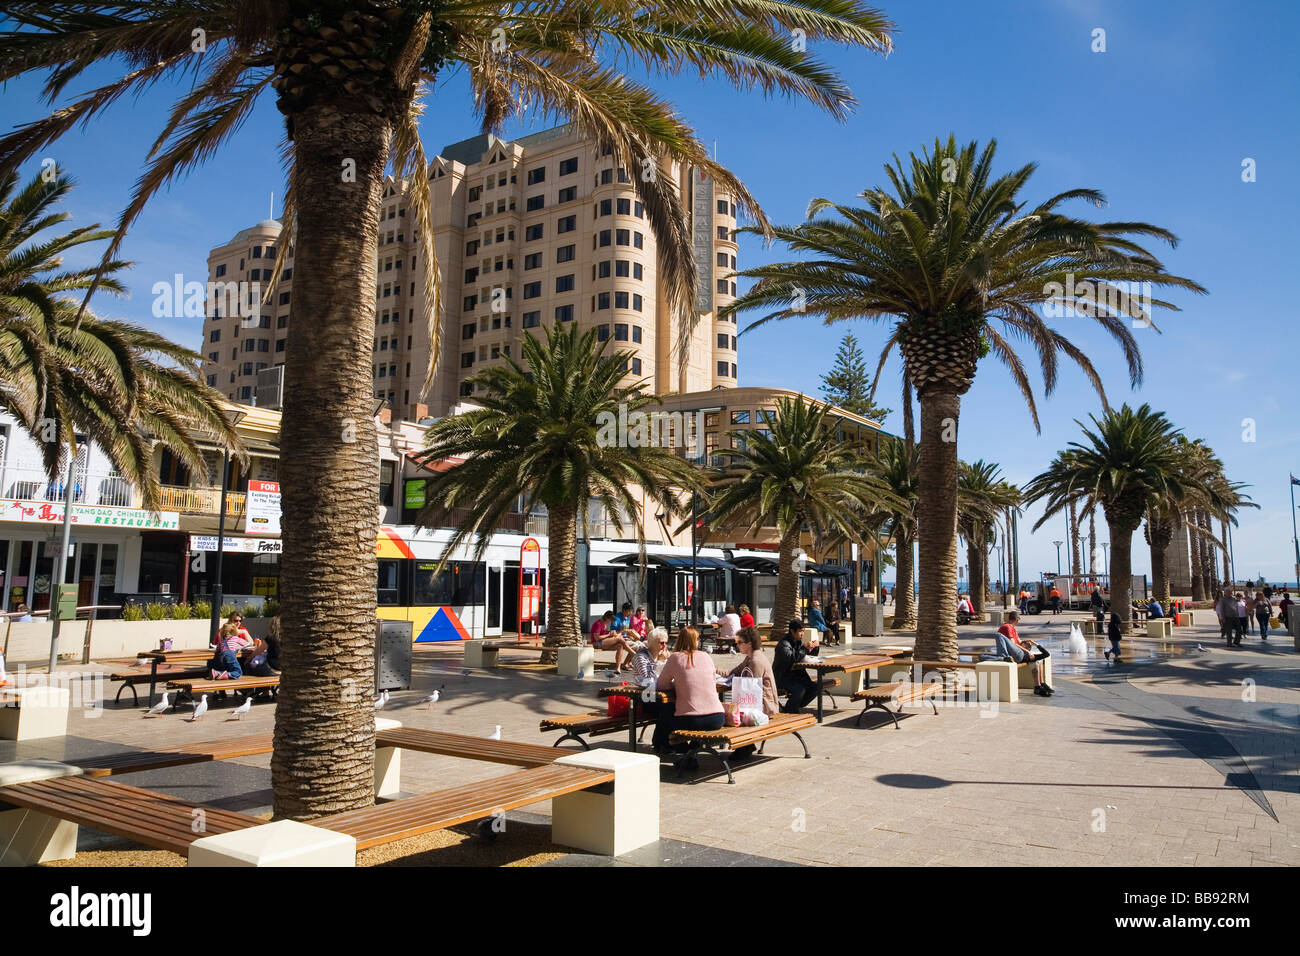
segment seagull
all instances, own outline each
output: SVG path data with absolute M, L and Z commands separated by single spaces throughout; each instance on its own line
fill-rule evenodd
M 440 690 L 434 690 L 433 693 L 421 699 L 420 703 L 429 705 L 426 709 L 431 709 L 432 705 L 440 699 Z
M 580 668 L 576 675 L 577 679 L 582 679 L 585 677 L 585 673 L 584 669 Z
M 1198 651 L 1205 652 L 1206 648 L 1202 645 L 1198 643 L 1197 646 Z
M 501 725 L 495 725 L 495 730 L 490 734 L 489 734 L 487 739 L 494 740 L 498 741 L 501 740 Z
M 244 715 L 250 712 L 252 703 L 253 696 L 251 693 L 246 696 L 244 700 L 232 713 L 230 719 L 238 720 Z
M 154 717 L 159 716 L 165 712 L 169 706 L 168 695 L 165 691 L 159 703 L 154 705 L 144 716 L 149 717 Z
M 471 672 L 469 668 L 464 668 L 461 672 L 461 676 L 469 676 Z
M 193 722 L 198 720 L 208 711 L 207 695 L 203 694 L 200 701 L 195 707 L 189 722 Z
M 603 672 L 603 676 L 607 679 L 613 680 L 616 676 L 614 671 L 608 669 Z
M 383 709 L 389 698 L 389 694 L 387 688 L 381 692 L 381 696 L 373 701 L 373 709 L 376 711 Z

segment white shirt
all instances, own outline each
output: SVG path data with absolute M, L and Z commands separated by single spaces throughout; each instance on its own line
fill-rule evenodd
M 720 616 L 717 622 L 718 632 L 719 637 L 725 639 L 734 639 L 740 629 L 740 619 L 737 613 L 724 614 Z

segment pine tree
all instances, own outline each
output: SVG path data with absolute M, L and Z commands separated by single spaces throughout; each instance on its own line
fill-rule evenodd
M 878 407 L 871 399 L 871 380 L 868 374 L 863 354 L 854 335 L 850 333 L 845 335 L 837 352 L 832 370 L 822 377 L 823 385 L 820 389 L 831 404 L 875 421 L 882 421 L 890 413 L 889 409 Z

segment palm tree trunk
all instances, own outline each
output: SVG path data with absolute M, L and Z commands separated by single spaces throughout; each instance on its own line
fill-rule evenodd
M 1223 555 L 1223 564 L 1224 574 L 1223 579 L 1227 585 L 1231 585 L 1234 577 L 1232 571 L 1230 561 L 1230 552 L 1227 546 L 1229 538 L 1228 527 L 1226 521 L 1221 520 L 1222 540 L 1224 542 Z
M 803 514 L 796 514 L 790 526 L 782 537 L 780 542 L 777 592 L 773 614 L 773 632 L 779 635 L 790 620 L 800 617 L 799 608 L 799 574 L 795 567 L 795 555 L 800 539 L 803 521 Z
M 913 390 L 910 382 L 904 374 L 903 393 L 903 417 L 905 446 L 909 459 L 915 449 L 913 405 Z
M 1122 523 L 1108 520 L 1111 545 L 1111 560 L 1110 591 L 1111 611 L 1119 614 L 1123 632 L 1130 633 L 1132 629 L 1131 585 L 1132 549 L 1132 537 L 1136 526 L 1126 521 Z
M 918 525 L 920 580 L 915 650 L 916 658 L 941 661 L 956 660 L 958 651 L 956 618 L 958 449 L 955 432 L 960 413 L 961 395 L 954 389 L 934 384 L 921 395 L 921 434 L 918 476 Z
M 982 541 L 984 529 L 977 523 L 972 529 L 972 534 L 967 540 L 967 557 L 972 608 L 976 620 L 983 620 L 985 612 L 987 581 L 985 573 L 984 560 L 985 551 Z
M 1202 532 L 1199 538 L 1203 551 L 1202 564 L 1205 592 L 1211 596 L 1220 592 L 1215 579 L 1216 575 L 1215 546 L 1212 541 L 1210 516 L 1204 510 L 1198 509 L 1197 514 L 1197 523 Z
M 296 238 L 288 222 L 279 242 L 294 242 L 297 275 L 287 341 L 280 463 L 283 523 L 281 570 L 283 665 L 278 694 L 271 765 L 274 818 L 303 820 L 374 805 L 374 659 L 377 510 L 375 476 L 378 472 L 372 380 L 377 231 L 391 128 L 382 117 L 315 106 L 295 115 L 294 148 L 298 202 Z M 356 182 L 340 182 L 343 159 L 356 161 Z
M 574 646 L 583 643 L 583 630 L 578 611 L 577 584 L 577 507 L 569 505 L 553 505 L 548 508 L 548 567 L 547 602 L 548 606 L 547 629 L 540 663 L 551 664 L 557 660 L 556 648 L 563 646 Z
M 1089 577 L 1095 579 L 1096 575 L 1096 563 L 1095 561 L 1097 548 L 1096 537 L 1095 510 L 1089 512 L 1088 549 L 1088 571 Z
M 1069 533 L 1072 559 L 1071 574 L 1076 575 L 1083 575 L 1083 570 L 1081 556 L 1081 546 L 1079 536 L 1079 525 L 1075 501 L 1071 501 L 1069 508 Z M 1076 580 L 1075 585 L 1079 585 Z
M 1195 523 L 1195 514 L 1190 512 L 1182 514 L 1181 518 L 1187 526 L 1187 533 L 1189 540 L 1191 571 L 1192 598 L 1196 603 L 1207 599 L 1204 583 L 1202 561 L 1201 538 L 1192 527 Z
M 1150 545 L 1152 571 L 1153 591 L 1155 599 L 1166 605 L 1171 599 L 1171 590 L 1168 572 L 1168 550 L 1173 538 L 1173 529 L 1171 523 L 1164 519 L 1148 519 L 1147 529 Z
M 916 626 L 913 548 L 914 538 L 911 527 L 896 531 L 896 581 L 894 599 L 894 612 L 891 629 L 912 630 Z

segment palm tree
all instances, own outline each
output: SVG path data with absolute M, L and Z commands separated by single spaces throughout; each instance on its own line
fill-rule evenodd
M 895 548 L 895 575 L 893 629 L 909 630 L 915 628 L 914 560 L 917 451 L 914 447 L 909 450 L 904 438 L 881 434 L 870 468 L 885 494 L 872 509 L 859 512 L 852 523 L 867 535 L 877 539 L 878 546 Z M 836 540 L 838 536 L 831 534 L 831 541 Z
M 798 616 L 798 548 L 805 525 L 812 533 L 815 547 L 831 536 L 860 541 L 861 529 L 854 516 L 877 510 L 888 494 L 880 480 L 868 472 L 863 448 L 856 442 L 839 440 L 833 425 L 830 406 L 797 398 L 779 398 L 764 430 L 730 432 L 736 446 L 723 454 L 729 462 L 710 479 L 706 500 L 707 526 L 714 530 L 742 530 L 748 534 L 775 527 L 780 539 L 778 581 L 773 620 L 778 623 Z
M 144 0 L 126 5 L 8 3 L 0 45 L 0 83 L 31 72 L 49 73 L 44 90 L 52 103 L 91 68 L 125 66 L 128 72 L 65 107 L 0 139 L 0 168 L 15 168 L 75 125 L 84 124 L 113 103 L 167 78 L 186 85 L 159 134 L 104 260 L 109 260 L 153 193 L 221 150 L 265 94 L 286 118 L 286 224 L 296 224 L 294 289 L 286 353 L 280 466 L 284 528 L 281 567 L 284 656 L 272 765 L 275 818 L 306 819 L 372 804 L 374 717 L 361 695 L 322 692 L 322 686 L 364 687 L 372 681 L 377 527 L 372 367 L 378 222 L 386 170 L 410 180 L 425 269 L 431 351 L 426 390 L 436 364 L 441 315 L 426 162 L 417 127 L 431 83 L 464 67 L 484 129 L 496 131 L 525 111 L 566 118 L 629 171 L 657 240 L 659 280 L 682 323 L 683 347 L 698 316 L 692 308 L 696 276 L 689 228 L 672 171 L 680 164 L 694 166 L 760 222 L 767 222 L 743 183 L 716 162 L 673 107 L 622 71 L 629 60 L 655 73 L 693 72 L 796 97 L 842 118 L 855 102 L 839 75 L 804 50 L 818 40 L 887 52 L 893 24 L 856 0 L 808 0 L 799 4 L 744 0 L 709 8 L 667 0 L 637 5 L 545 0 L 535 4 L 495 3 L 445 4 L 417 0 L 212 0 Z M 798 30 L 805 43 L 789 43 L 790 30 Z M 281 242 L 276 276 L 290 243 Z
M 1175 244 L 1177 237 L 1157 226 L 1136 222 L 1090 222 L 1057 211 L 1067 201 L 1078 199 L 1101 205 L 1105 199 L 1097 190 L 1073 188 L 1029 208 L 1020 195 L 1036 167 L 1033 163 L 993 179 L 994 144 L 959 146 L 951 139 L 885 168 L 893 189 L 866 189 L 862 208 L 814 199 L 803 224 L 773 228 L 773 234 L 807 259 L 760 266 L 740 273 L 759 282 L 722 311 L 731 314 L 758 309 L 770 310 L 747 328 L 775 320 L 818 316 L 829 322 L 863 318 L 893 323 L 874 380 L 894 346 L 902 355 L 905 378 L 916 391 L 921 407 L 919 535 L 921 586 L 916 654 L 951 661 L 958 652 L 955 620 L 958 427 L 961 397 L 972 384 L 979 359 L 990 351 L 1006 366 L 1023 394 L 1036 427 L 1038 416 L 1025 366 L 1003 333 L 1028 341 L 1038 354 L 1048 395 L 1055 387 L 1060 353 L 1079 365 L 1106 402 L 1100 378 L 1084 351 L 1048 325 L 1035 307 L 1051 313 L 1067 310 L 1096 321 L 1123 347 L 1133 385 L 1142 379 L 1141 357 L 1125 318 L 1149 322 L 1150 307 L 1176 308 L 1167 301 L 1129 296 L 1124 287 L 1134 283 L 1145 291 L 1170 286 L 1204 292 L 1194 281 L 1170 274 L 1138 240 L 1148 237 Z
M 79 433 L 99 446 L 123 477 L 141 490 L 146 508 L 157 509 L 159 482 L 152 456 L 155 442 L 161 442 L 190 468 L 202 470 L 205 465 L 195 437 L 204 432 L 242 454 L 242 443 L 222 412 L 221 396 L 198 379 L 200 356 L 151 331 L 129 323 L 102 319 L 87 310 L 78 318 L 79 300 L 94 280 L 96 269 L 66 270 L 62 256 L 81 245 L 111 238 L 113 233 L 91 225 L 48 237 L 44 234 L 70 217 L 52 208 L 74 187 L 70 178 L 60 175 L 48 180 L 39 174 L 19 191 L 17 172 L 0 173 L 0 407 L 10 412 L 37 441 L 44 467 L 52 480 L 59 480 L 66 454 L 75 453 Z M 99 288 L 112 294 L 124 291 L 119 275 L 130 263 L 110 261 Z
M 523 496 L 528 505 L 543 504 L 548 512 L 548 616 L 545 646 L 551 648 L 582 643 L 584 633 L 578 616 L 576 543 L 580 524 L 585 524 L 588 500 L 600 501 L 617 530 L 622 531 L 622 515 L 642 515 L 651 502 L 669 514 L 680 513 L 679 494 L 698 485 L 696 469 L 672 449 L 619 438 L 613 424 L 621 419 L 632 422 L 658 401 L 639 384 L 623 385 L 629 353 L 605 355 L 608 342 L 597 343 L 595 328 L 580 334 L 573 326 L 550 326 L 543 343 L 529 333 L 522 342 L 522 363 L 509 358 L 504 366 L 487 368 L 474 377 L 476 410 L 435 421 L 426 432 L 428 447 L 419 454 L 426 460 L 464 459 L 428 480 L 428 505 L 418 517 L 421 525 L 439 526 L 450 512 L 461 509 L 462 517 L 444 554 L 443 565 L 456 547 L 474 539 L 477 560 L 483 555 L 492 534 Z M 644 542 L 643 523 L 633 518 L 636 540 Z
M 967 560 L 974 612 L 979 619 L 983 618 L 985 593 L 987 585 L 987 559 L 989 536 L 994 533 L 999 514 L 1019 504 L 1019 492 L 1015 487 L 1000 478 L 1000 467 L 995 463 L 986 462 L 981 459 L 970 465 L 961 461 L 958 480 L 958 529 L 967 542 Z M 1011 562 L 1011 556 L 1008 552 L 1008 569 Z
M 1069 502 L 1087 498 L 1101 506 L 1107 520 L 1111 550 L 1110 598 L 1112 611 L 1119 614 L 1125 630 L 1131 629 L 1131 553 L 1132 537 L 1152 503 L 1163 498 L 1183 496 L 1186 487 L 1174 441 L 1179 433 L 1162 413 L 1155 412 L 1146 404 L 1135 410 L 1126 405 L 1106 412 L 1100 419 L 1092 415 L 1093 431 L 1076 420 L 1084 432 L 1084 443 L 1074 442 L 1023 489 L 1027 502 L 1045 499 L 1044 514 L 1035 529 L 1067 507 Z

